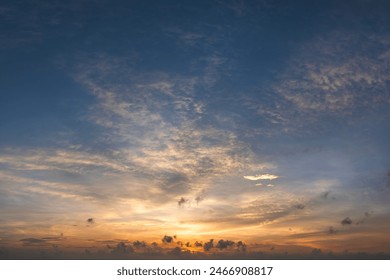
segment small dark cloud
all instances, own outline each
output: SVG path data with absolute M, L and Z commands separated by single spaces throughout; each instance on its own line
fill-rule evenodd
M 241 241 L 238 241 L 236 245 L 238 250 L 241 251 L 245 252 L 247 247 L 245 243 Z
M 88 218 L 87 221 L 88 224 L 94 224 L 95 222 L 94 218 Z
M 341 223 L 343 226 L 347 225 L 351 225 L 352 224 L 352 220 L 348 217 L 347 217 L 341 221 Z
M 232 247 L 235 243 L 235 242 L 228 240 L 221 240 L 223 239 L 219 240 L 215 247 L 221 250 L 224 249 L 229 248 L 227 247 Z
M 197 240 L 194 244 L 195 247 L 203 247 L 203 243 L 198 241 Z
M 362 224 L 363 223 L 368 219 L 370 218 L 371 214 L 372 213 L 366 212 L 365 212 L 363 217 L 359 219 L 356 223 L 356 225 Z
M 214 247 L 214 240 L 212 239 L 210 239 L 210 241 L 204 243 L 203 247 L 204 249 L 204 251 L 208 251 L 212 248 Z
M 190 242 L 186 242 L 185 245 L 187 247 L 192 247 L 191 243 Z
M 329 197 L 330 191 L 327 191 L 321 194 L 321 198 L 326 199 Z
M 179 201 L 178 200 L 178 205 L 181 206 L 188 202 L 188 200 L 182 197 L 181 197 Z
M 204 196 L 203 192 L 199 194 L 195 197 L 195 198 L 196 203 L 199 204 L 203 199 L 204 201 Z
M 337 233 L 337 229 L 336 231 L 332 226 L 330 226 L 327 232 L 329 233 L 327 234 L 333 234 Z
M 294 206 L 295 208 L 301 210 L 305 208 L 305 205 L 301 204 L 298 204 Z
M 174 238 L 172 236 L 168 236 L 166 235 L 162 238 L 162 242 L 165 243 L 172 243 Z

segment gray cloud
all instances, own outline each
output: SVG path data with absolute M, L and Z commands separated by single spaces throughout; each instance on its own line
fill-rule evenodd
M 215 248 L 220 249 L 220 250 L 225 249 L 231 247 L 236 243 L 230 240 L 226 240 L 220 239 L 222 240 L 219 240 L 217 244 L 216 243 Z
M 341 221 L 341 223 L 343 226 L 347 225 L 351 225 L 352 224 L 352 220 L 348 217 L 347 217 Z
M 337 229 L 336 231 L 332 226 L 330 228 L 329 226 L 328 232 L 329 234 L 333 234 L 337 233 Z
M 214 246 L 214 239 L 210 239 L 209 241 L 204 243 L 203 247 L 204 251 L 208 251 L 212 249 Z
M 296 209 L 303 210 L 305 207 L 306 206 L 302 204 L 298 204 L 294 206 Z
M 168 236 L 166 235 L 162 238 L 162 242 L 165 243 L 172 243 L 174 238 L 172 236 Z
M 244 252 L 246 251 L 247 247 L 247 245 L 242 241 L 238 241 L 236 244 L 238 250 Z
M 124 242 L 120 242 L 115 246 L 117 247 L 113 248 L 111 252 L 114 254 L 127 254 L 135 252 L 132 246 L 127 244 Z
M 178 202 L 178 205 L 181 206 L 188 202 L 188 200 L 183 198 L 182 196 Z
M 144 248 L 148 245 L 143 241 L 141 241 L 137 240 L 133 242 L 133 246 L 137 248 Z
M 203 247 L 203 243 L 199 241 L 195 241 L 194 246 L 197 247 Z

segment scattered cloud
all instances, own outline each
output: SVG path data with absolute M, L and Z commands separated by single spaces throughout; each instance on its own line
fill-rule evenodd
M 203 247 L 204 251 L 210 251 L 214 246 L 214 239 L 210 239 L 209 241 L 204 243 Z
M 216 243 L 215 248 L 222 250 L 233 246 L 236 243 L 230 240 L 226 240 L 220 239 L 222 240 L 219 240 L 217 244 Z
M 199 241 L 195 241 L 194 246 L 197 247 L 203 247 L 203 243 Z
M 182 196 L 178 202 L 178 205 L 181 206 L 188 202 L 188 200 L 183 198 Z
M 174 238 L 175 237 L 165 235 L 162 239 L 162 242 L 165 243 L 172 243 Z
M 335 229 L 331 226 L 330 228 L 329 226 L 328 232 L 329 234 L 333 234 L 337 233 L 337 230 Z
M 296 209 L 303 210 L 305 207 L 306 206 L 302 204 L 298 204 L 294 206 Z
M 347 217 L 341 221 L 341 223 L 343 226 L 347 225 L 351 225 L 352 224 L 352 220 L 348 217 Z

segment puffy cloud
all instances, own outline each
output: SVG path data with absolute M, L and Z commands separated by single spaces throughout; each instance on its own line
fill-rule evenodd
M 203 247 L 204 251 L 208 251 L 214 247 L 214 239 L 210 239 L 209 241 L 204 243 Z
M 245 252 L 247 248 L 247 246 L 244 242 L 240 241 L 239 240 L 236 244 L 238 250 L 241 251 Z
M 174 238 L 171 236 L 164 235 L 163 239 L 162 237 L 162 242 L 165 243 L 172 243 Z
M 234 242 L 229 240 L 225 240 L 221 239 L 222 240 L 219 240 L 215 247 L 218 249 L 222 250 L 223 249 L 227 249 L 225 248 L 231 247 L 236 243 Z
M 347 217 L 341 221 L 341 223 L 343 226 L 347 225 L 351 225 L 352 224 L 352 220 L 348 217 Z
M 179 201 L 178 200 L 178 205 L 181 206 L 188 202 L 188 200 L 182 197 L 181 197 Z
M 143 248 L 147 246 L 145 242 L 143 241 L 141 241 L 137 240 L 133 242 L 133 246 L 137 248 Z
M 203 243 L 199 241 L 195 241 L 194 246 L 197 247 L 203 247 Z
M 127 254 L 135 252 L 132 246 L 127 244 L 124 242 L 120 242 L 115 246 L 117 247 L 113 248 L 111 252 L 114 254 Z

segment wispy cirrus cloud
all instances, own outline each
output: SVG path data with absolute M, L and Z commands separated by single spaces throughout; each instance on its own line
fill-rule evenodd
M 255 111 L 258 115 L 262 116 L 268 125 L 263 125 L 260 133 L 286 133 L 293 132 L 298 133 L 303 132 L 305 127 L 311 129 L 308 131 L 318 131 L 322 127 L 315 127 L 315 124 L 325 125 L 324 119 L 340 116 L 347 120 L 358 121 L 363 112 L 370 114 L 375 110 L 384 110 L 384 107 L 389 106 L 390 98 L 388 91 L 388 86 L 390 66 L 388 49 L 390 42 L 386 34 L 375 34 L 362 32 L 357 35 L 346 30 L 338 30 L 320 34 L 295 48 L 285 68 L 272 83 L 260 87 L 258 91 L 262 91 L 261 100 L 249 96 L 244 99 L 247 108 Z

